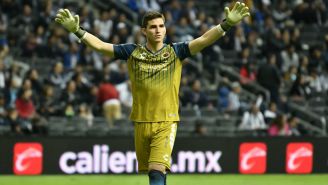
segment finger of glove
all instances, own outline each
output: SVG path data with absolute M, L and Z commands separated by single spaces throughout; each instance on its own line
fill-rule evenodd
M 65 15 L 68 17 L 72 17 L 72 15 L 68 9 L 64 9 Z
M 80 16 L 76 15 L 75 14 L 74 19 L 77 24 L 78 26 L 79 24 L 79 17 Z
M 240 2 L 236 2 L 232 10 L 230 11 L 236 11 L 239 7 L 240 6 Z
M 64 10 L 63 9 L 59 9 L 57 13 L 57 15 L 66 16 L 66 14 Z
M 65 17 L 61 14 L 59 12 L 57 15 L 56 13 L 56 18 L 60 18 L 61 19 Z
M 58 23 L 62 23 L 64 21 L 60 18 L 55 18 L 55 21 Z
M 249 8 L 248 7 L 244 7 L 241 12 L 242 15 L 246 13 L 249 13 Z
M 225 17 L 227 17 L 229 15 L 230 11 L 229 7 L 225 7 L 224 11 L 225 13 Z
M 242 12 L 243 9 L 246 5 L 243 3 L 241 3 L 237 9 L 238 12 Z
M 245 17 L 250 16 L 250 13 L 248 12 L 243 14 L 242 13 L 242 17 Z

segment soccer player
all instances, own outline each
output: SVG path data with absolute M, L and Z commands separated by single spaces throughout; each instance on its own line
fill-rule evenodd
M 56 16 L 55 21 L 60 24 L 70 32 L 74 33 L 84 44 L 103 54 L 118 59 L 127 60 L 128 70 L 132 86 L 133 104 L 132 110 L 130 118 L 134 123 L 135 129 L 135 146 L 138 163 L 138 168 L 139 172 L 148 172 L 150 185 L 166 185 L 166 172 L 170 170 L 170 159 L 177 131 L 179 99 L 178 95 L 182 65 L 182 60 L 195 54 L 211 44 L 224 35 L 230 28 L 238 23 L 245 17 L 250 15 L 248 7 L 243 3 L 237 2 L 231 10 L 227 6 L 225 9 L 225 20 L 220 24 L 212 28 L 201 36 L 188 42 L 174 43 L 166 45 L 163 41 L 166 35 L 165 18 L 161 13 L 152 11 L 145 14 L 142 21 L 141 29 L 146 38 L 146 45 L 126 44 L 118 44 L 116 45 L 102 41 L 79 26 L 79 15 L 73 16 L 68 9 L 60 9 Z

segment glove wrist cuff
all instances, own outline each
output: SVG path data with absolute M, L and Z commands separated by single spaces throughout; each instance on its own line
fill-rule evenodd
M 230 25 L 226 19 L 225 18 L 221 24 L 220 24 L 222 29 L 226 32 L 230 30 L 232 26 Z
M 224 36 L 226 32 L 225 32 L 220 24 L 216 26 L 217 31 L 218 29 L 219 35 L 220 33 L 223 37 Z
M 82 27 L 78 27 L 80 28 L 75 32 L 74 33 L 80 40 L 84 35 L 86 32 Z

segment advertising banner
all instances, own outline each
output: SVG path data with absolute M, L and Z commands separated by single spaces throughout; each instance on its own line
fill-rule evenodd
M 218 173 L 262 174 L 271 173 L 303 174 L 316 173 L 328 173 L 328 138 L 233 138 L 211 137 L 179 137 L 176 140 L 171 160 L 171 173 Z M 75 137 L 55 137 L 33 138 L 7 138 L 0 138 L 0 174 L 32 175 L 51 174 L 132 174 L 137 173 L 137 162 L 132 137 L 102 137 L 97 138 Z

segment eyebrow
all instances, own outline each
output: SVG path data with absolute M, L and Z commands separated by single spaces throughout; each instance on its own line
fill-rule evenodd
M 150 28 L 154 28 L 158 25 L 150 25 Z M 159 24 L 159 27 L 164 27 L 164 24 Z

